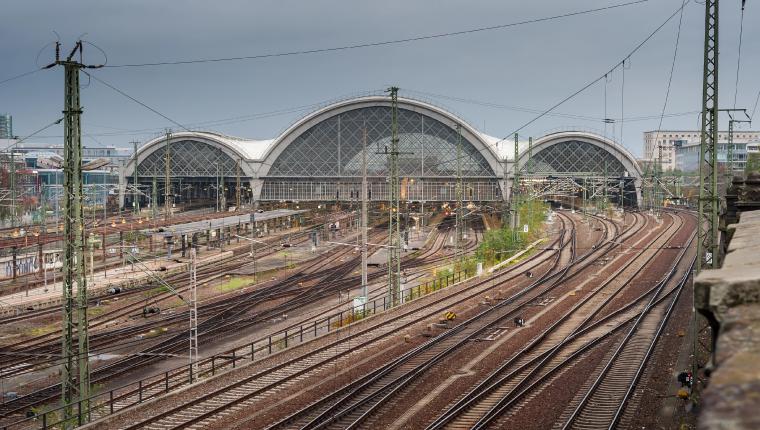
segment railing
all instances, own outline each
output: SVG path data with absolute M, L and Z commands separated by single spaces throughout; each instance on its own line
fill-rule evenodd
M 75 410 L 80 411 L 84 404 L 89 403 L 92 419 L 99 419 L 124 409 L 131 407 L 207 377 L 213 376 L 222 370 L 235 367 L 242 362 L 251 362 L 317 337 L 391 308 L 388 297 L 384 295 L 359 306 L 351 306 L 332 314 L 316 318 L 312 321 L 298 323 L 247 344 L 202 359 L 197 362 L 197 374 L 193 373 L 192 363 L 144 378 L 91 396 L 75 403 Z M 402 290 L 400 300 L 402 304 L 463 281 L 473 276 L 472 272 L 465 270 Z M 65 423 L 60 417 L 65 406 L 60 406 L 3 426 L 3 430 L 32 427 L 35 422 L 40 424 L 40 429 L 48 429 Z M 74 418 L 77 425 L 81 425 L 80 419 Z

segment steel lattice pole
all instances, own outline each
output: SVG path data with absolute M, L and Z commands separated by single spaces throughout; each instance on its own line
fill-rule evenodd
M 82 208 L 82 177 L 81 112 L 79 90 L 79 72 L 83 65 L 71 59 L 79 49 L 81 54 L 82 43 L 78 41 L 67 60 L 55 62 L 64 66 L 65 76 L 64 141 L 64 252 L 63 302 L 64 307 L 62 353 L 64 360 L 62 372 L 62 400 L 64 404 L 64 427 L 73 427 L 74 421 L 73 403 L 79 399 L 77 424 L 89 422 L 89 349 L 87 307 L 88 299 L 84 257 L 84 228 Z M 74 323 L 74 306 L 73 291 L 75 282 L 77 291 L 76 304 L 76 323 Z M 73 327 L 76 326 L 78 348 L 74 348 Z
M 512 195 L 511 199 L 512 205 L 512 218 L 511 227 L 514 231 L 518 228 L 519 210 L 520 198 L 519 194 L 520 178 L 520 171 L 518 159 L 519 155 L 519 137 L 517 133 L 515 133 L 514 138 L 513 170 L 514 170 L 513 174 Z
M 138 141 L 133 141 L 134 150 L 133 153 L 134 162 L 133 179 L 133 184 L 134 188 L 133 193 L 133 210 L 136 215 L 140 213 L 139 201 L 138 179 L 138 154 L 137 156 L 138 148 Z M 105 223 L 105 217 L 104 220 Z
M 455 264 L 460 262 L 462 256 L 461 243 L 463 235 L 463 191 L 461 164 L 461 125 L 456 123 L 457 136 L 456 161 L 457 159 L 456 170 L 457 179 L 456 186 L 456 193 L 457 205 L 456 209 L 455 254 Z
M 399 151 L 398 122 L 398 110 L 397 106 L 398 88 L 392 86 L 389 90 L 391 99 L 391 143 L 388 153 L 390 187 L 389 206 L 390 204 L 389 217 L 389 237 L 388 260 L 388 282 L 390 306 L 394 306 L 398 304 L 399 300 L 400 282 L 400 256 L 401 246 L 400 223 L 400 183 L 398 163 Z
M 165 208 L 165 212 L 164 217 L 167 222 L 171 215 L 171 202 L 170 204 L 172 188 L 171 183 L 171 164 L 170 141 L 171 132 L 167 129 L 166 134 L 165 166 L 165 203 L 164 201 Z
M 716 146 L 718 137 L 718 0 L 705 0 L 705 27 L 702 114 L 699 170 L 700 178 L 699 203 L 698 244 L 697 273 L 704 268 L 717 268 L 719 257 L 718 253 L 719 247 L 718 226 L 719 228 L 717 179 L 718 175 Z

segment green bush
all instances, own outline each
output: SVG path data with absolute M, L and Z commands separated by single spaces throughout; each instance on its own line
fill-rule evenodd
M 520 216 L 520 224 L 516 231 L 505 225 L 500 229 L 487 231 L 484 236 L 483 241 L 475 252 L 476 261 L 482 261 L 487 266 L 493 265 L 510 257 L 543 235 L 543 225 L 548 209 L 548 204 L 540 201 L 532 200 L 521 203 L 518 208 Z M 529 227 L 529 233 L 523 233 L 523 227 L 526 223 Z

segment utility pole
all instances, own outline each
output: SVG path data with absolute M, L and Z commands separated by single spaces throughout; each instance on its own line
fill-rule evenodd
M 190 382 L 193 383 L 193 374 L 197 379 L 199 370 L 198 361 L 198 330 L 197 307 L 197 272 L 196 249 L 195 244 L 193 244 L 190 251 L 191 257 L 191 293 L 189 310 L 190 320 L 190 342 L 189 357 L 191 369 L 191 373 Z
M 11 201 L 11 227 L 15 227 L 17 219 L 17 212 L 16 189 L 16 177 L 15 154 L 15 148 L 11 148 L 10 154 L 9 177 L 9 181 Z
M 663 174 L 663 167 L 662 163 L 663 153 L 663 145 L 658 143 L 658 162 L 655 166 L 654 173 L 655 173 L 652 181 L 653 199 L 653 206 L 658 212 L 662 205 L 662 196 L 660 187 Z
M 532 151 L 533 141 L 532 136 L 529 136 L 528 143 L 528 159 L 526 165 L 526 172 L 529 176 L 532 172 L 531 170 L 532 168 Z M 528 203 L 529 216 L 528 223 L 532 222 L 533 218 L 533 204 L 530 200 L 530 196 L 529 194 L 527 199 Z
M 362 184 L 361 223 L 361 235 L 362 239 L 361 257 L 362 261 L 361 266 L 361 276 L 362 294 L 365 304 L 368 300 L 367 269 L 368 252 L 367 247 L 368 237 L 367 226 L 368 222 L 367 215 L 368 186 L 367 181 L 367 159 L 366 146 L 367 136 L 366 121 L 363 131 L 362 166 Z
M 747 114 L 746 109 L 719 109 L 718 112 L 727 112 L 729 117 L 728 138 L 727 140 L 726 163 L 724 175 L 725 175 L 725 185 L 727 189 L 730 185 L 733 177 L 734 164 L 733 161 L 734 140 L 733 142 L 734 132 L 734 123 L 751 123 L 751 117 Z M 735 119 L 733 115 L 734 112 L 739 112 L 744 113 L 746 119 Z
M 583 205 L 583 213 L 584 221 L 587 220 L 587 189 L 588 185 L 587 184 L 587 177 L 585 174 L 583 177 L 583 193 L 582 197 Z
M 503 189 L 502 212 L 502 218 L 501 216 L 502 227 L 507 226 L 509 221 L 509 205 L 512 197 L 510 194 L 510 201 L 507 200 L 508 174 L 508 159 L 506 155 L 506 151 L 505 150 L 502 159 L 501 157 L 503 172 Z
M 603 198 L 603 210 L 607 210 L 608 198 L 608 173 L 607 162 L 605 159 L 604 164 L 604 170 L 603 174 L 604 179 Z
M 705 17 L 702 112 L 699 173 L 700 181 L 698 212 L 698 240 L 697 273 L 704 268 L 717 268 L 719 259 L 719 219 L 718 215 L 719 205 L 717 182 L 718 171 L 716 146 L 718 139 L 718 37 L 719 11 L 718 0 L 705 0 Z
M 241 163 L 243 159 L 239 158 L 236 164 L 236 211 L 240 211 L 241 199 Z
M 462 256 L 461 244 L 463 233 L 463 227 L 464 217 L 463 210 L 463 198 L 461 162 L 461 156 L 462 152 L 461 147 L 461 125 L 456 123 L 457 137 L 457 141 L 456 158 L 457 162 L 456 167 L 456 171 L 457 179 L 455 192 L 457 201 L 455 227 L 455 264 L 461 262 Z
M 512 194 L 511 198 L 512 214 L 511 226 L 514 232 L 518 227 L 519 219 L 519 210 L 520 198 L 519 194 L 520 178 L 520 171 L 518 158 L 519 156 L 519 137 L 517 133 L 514 134 L 514 154 L 513 167 L 514 173 L 513 175 Z
M 532 170 L 533 166 L 532 165 L 532 155 L 533 141 L 532 136 L 529 137 L 528 146 L 528 161 L 526 167 L 526 171 L 529 175 L 533 173 Z
M 82 41 L 78 41 L 66 59 L 60 60 L 60 43 L 56 43 L 56 61 L 44 68 L 48 69 L 58 65 L 64 66 L 65 80 L 64 138 L 64 226 L 63 299 L 63 320 L 61 385 L 62 389 L 63 415 L 63 428 L 69 428 L 89 422 L 89 407 L 90 381 L 88 324 L 87 313 L 88 299 L 84 252 L 85 236 L 82 207 L 82 163 L 80 90 L 79 77 L 80 69 L 101 67 L 82 64 L 83 45 Z M 77 293 L 75 308 L 73 295 L 74 283 Z M 77 333 L 77 348 L 74 347 L 74 334 L 75 328 Z M 78 405 L 76 415 L 73 406 L 78 401 Z M 79 62 L 73 58 L 78 52 Z
M 152 214 L 154 219 L 156 219 L 158 215 L 158 193 L 157 178 L 154 174 L 152 184 L 151 204 Z
M 219 202 L 220 200 L 220 211 L 226 211 L 226 192 L 224 175 L 224 171 L 223 167 L 220 167 L 220 179 L 219 188 L 218 192 L 220 193 Z
M 134 188 L 133 193 L 133 210 L 134 214 L 139 214 L 140 210 L 138 199 L 139 199 L 138 188 L 138 158 L 137 154 L 138 148 L 138 141 L 132 141 L 133 147 L 134 168 L 133 173 L 133 184 Z
M 164 204 L 165 208 L 164 215 L 165 221 L 168 221 L 171 216 L 171 198 L 172 194 L 171 175 L 170 168 L 171 170 L 171 161 L 170 144 L 171 130 L 167 129 L 165 134 L 166 138 L 165 163 L 165 200 Z
M 390 148 L 385 148 L 388 158 L 390 182 L 389 187 L 389 231 L 388 266 L 388 286 L 389 306 L 396 306 L 399 302 L 401 284 L 400 255 L 402 244 L 400 230 L 400 185 L 398 161 L 399 157 L 398 116 L 397 100 L 399 87 L 392 87 L 388 90 L 391 98 L 391 137 Z

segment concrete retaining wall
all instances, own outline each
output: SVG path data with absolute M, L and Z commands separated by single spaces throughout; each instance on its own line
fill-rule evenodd
M 719 326 L 715 349 L 714 368 L 701 400 L 702 411 L 699 417 L 699 429 L 760 429 L 760 211 L 742 212 L 739 223 L 728 226 L 729 234 L 733 233 L 723 266 L 719 270 L 704 270 L 695 280 L 696 308 Z

